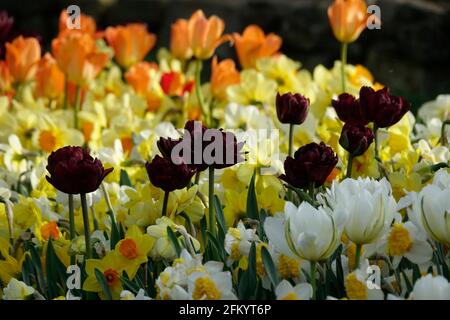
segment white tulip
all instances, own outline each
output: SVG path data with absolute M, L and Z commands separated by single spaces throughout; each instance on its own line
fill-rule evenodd
M 412 201 L 412 206 L 407 210 L 408 216 L 414 224 L 427 233 L 433 240 L 446 244 L 450 244 L 450 188 L 441 188 L 442 185 L 431 184 L 422 189 L 418 194 L 410 194 Z
M 340 238 L 342 230 L 342 221 L 340 212 L 333 215 L 328 214 L 323 208 L 316 209 L 307 202 L 303 202 L 298 208 L 290 202 L 286 202 L 284 215 L 280 214 L 274 217 L 268 217 L 265 222 L 264 226 L 266 234 L 273 245 L 278 251 L 290 257 L 303 259 L 311 261 L 320 261 L 326 259 L 333 253 L 340 242 Z
M 344 229 L 347 236 L 351 241 L 358 245 L 373 243 L 382 237 L 386 232 L 390 226 L 396 213 L 396 202 L 392 194 L 391 186 L 385 178 L 379 181 L 368 178 L 358 178 L 357 180 L 353 179 L 346 179 L 339 183 L 334 181 L 331 187 L 325 194 L 319 195 L 318 200 L 325 205 L 333 212 L 339 212 L 344 211 L 347 215 L 347 221 Z
M 450 300 L 450 283 L 444 277 L 440 276 L 436 276 L 434 277 L 430 274 L 429 274 L 417 280 L 411 293 L 409 299 L 416 300 Z

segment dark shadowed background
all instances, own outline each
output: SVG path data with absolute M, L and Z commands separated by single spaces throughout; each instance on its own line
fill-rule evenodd
M 267 32 L 274 32 L 283 38 L 282 51 L 291 58 L 301 61 L 304 67 L 310 70 L 316 65 L 321 63 L 330 68 L 339 55 L 339 45 L 333 36 L 327 20 L 326 8 L 333 0 L 159 0 L 33 0 L 1 0 L 0 9 L 5 9 L 15 17 L 15 29 L 19 32 L 32 32 L 41 36 L 44 47 L 48 49 L 52 38 L 57 34 L 59 12 L 70 4 L 78 4 L 83 12 L 96 18 L 98 28 L 130 22 L 146 22 L 149 30 L 158 36 L 157 47 L 167 46 L 169 42 L 170 24 L 179 17 L 188 18 L 195 9 L 203 9 L 207 15 L 216 14 L 224 20 L 226 25 L 226 32 L 240 32 L 249 24 L 254 23 L 259 25 Z M 438 93 L 450 93 L 450 0 L 374 0 L 367 3 L 380 5 L 381 10 L 382 30 L 365 30 L 357 43 L 351 45 L 349 51 L 349 63 L 359 63 L 368 67 L 378 81 L 391 87 L 394 93 L 407 96 L 417 108 L 424 101 L 434 99 Z M 230 56 L 234 57 L 234 49 L 222 45 L 218 52 L 221 57 Z

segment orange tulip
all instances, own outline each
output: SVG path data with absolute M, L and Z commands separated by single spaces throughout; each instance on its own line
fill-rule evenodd
M 66 76 L 68 80 L 79 86 L 84 86 L 90 81 L 92 81 L 104 67 L 108 61 L 109 57 L 107 53 L 101 52 L 97 49 L 94 38 L 88 33 L 70 32 L 64 34 L 53 40 L 52 45 L 53 54 L 60 68 Z
M 46 97 L 50 99 L 55 99 L 59 97 L 63 94 L 64 90 L 64 84 L 65 78 L 63 72 L 59 69 L 57 64 L 54 58 L 47 52 L 41 60 L 40 60 L 36 74 L 36 88 L 35 88 L 37 96 Z
M 182 73 L 174 71 L 170 71 L 172 72 L 167 72 L 162 74 L 160 82 L 160 85 L 165 94 L 171 96 L 178 96 L 182 94 L 183 92 L 184 77 Z
M 154 63 L 145 62 L 141 62 L 132 66 L 125 74 L 125 79 L 133 88 L 138 94 L 143 95 L 149 90 L 151 81 L 151 71 L 159 69 L 158 65 Z
M 139 62 L 131 67 L 126 73 L 125 76 L 126 81 L 132 86 L 136 93 L 146 98 L 149 111 L 153 111 L 157 109 L 160 105 L 161 101 L 161 97 L 156 93 L 152 89 L 152 80 L 151 76 L 152 70 L 159 70 L 157 63 Z
M 236 33 L 233 35 L 235 42 L 235 47 L 240 63 L 243 68 L 254 68 L 258 59 L 261 58 L 271 56 L 277 52 L 280 48 L 283 40 L 278 36 L 272 33 L 271 33 L 266 36 L 261 28 L 255 25 L 249 25 L 244 31 L 242 35 Z
M 215 49 L 221 44 L 231 39 L 228 35 L 222 35 L 224 28 L 224 24 L 223 20 L 214 15 L 207 19 L 202 10 L 197 10 L 190 18 L 188 22 L 189 34 L 191 41 L 191 48 L 195 57 L 202 60 L 210 58 L 214 53 Z
M 216 48 L 223 43 L 232 39 L 229 35 L 222 35 L 224 28 L 224 24 L 223 20 L 214 15 L 208 18 L 206 18 L 202 10 L 196 10 L 188 20 L 184 19 L 178 19 L 171 27 L 171 39 L 170 46 L 173 56 L 179 59 L 190 59 L 193 55 L 198 59 L 208 59 L 213 55 Z
M 226 95 L 226 89 L 229 85 L 236 84 L 240 82 L 240 74 L 236 69 L 234 61 L 231 59 L 226 59 L 218 63 L 217 58 L 218 57 L 214 57 L 212 61 L 211 78 L 211 92 L 213 96 L 221 100 L 225 99 Z
M 148 32 L 145 25 L 135 23 L 133 24 L 129 24 L 125 26 L 112 27 L 108 27 L 105 32 L 105 36 L 108 43 L 114 50 L 116 61 L 123 67 L 127 68 L 136 63 L 142 61 L 150 50 L 154 47 L 156 40 L 156 36 Z
M 10 43 L 6 43 L 6 62 L 10 72 L 15 82 L 24 82 L 33 78 L 35 74 L 38 62 L 40 58 L 41 52 L 40 44 L 36 38 L 24 38 L 23 36 L 19 36 Z
M 5 61 L 0 61 L 0 93 L 4 93 L 8 92 L 12 89 L 11 85 L 12 85 L 13 80 L 7 65 Z
M 63 10 L 60 15 L 59 22 L 59 33 L 61 34 L 66 32 L 67 31 L 72 31 L 76 30 L 93 35 L 95 34 L 96 30 L 96 24 L 95 20 L 91 17 L 87 15 L 83 14 L 80 14 L 80 29 L 69 29 L 67 25 L 67 21 L 71 18 L 68 15 L 66 10 Z
M 174 23 L 172 24 L 171 29 L 170 47 L 172 55 L 177 58 L 185 60 L 191 58 L 193 53 L 192 51 L 190 38 L 189 35 L 188 21 L 184 19 L 179 19 Z
M 351 43 L 355 41 L 366 27 L 367 25 L 367 20 L 370 16 L 367 11 L 367 6 L 364 0 L 335 0 L 333 4 L 328 7 L 328 13 L 329 21 L 335 36 L 341 43 Z

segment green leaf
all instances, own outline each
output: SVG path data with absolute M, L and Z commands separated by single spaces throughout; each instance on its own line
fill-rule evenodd
M 115 220 L 114 214 L 110 211 L 108 211 L 111 221 L 111 240 L 110 244 L 111 250 L 115 250 L 114 249 L 116 245 L 121 239 L 120 232 Z
M 225 249 L 224 251 L 223 245 L 221 246 L 220 244 L 214 236 L 208 231 L 207 231 L 209 242 L 212 247 L 212 260 L 220 260 L 223 262 L 227 261 L 226 260 Z
M 266 271 L 272 283 L 274 289 L 278 285 L 279 281 L 278 275 L 273 261 L 271 256 L 269 252 L 266 247 L 262 247 L 261 250 L 261 254 L 263 263 Z
M 181 248 L 178 240 L 175 234 L 172 229 L 168 225 L 167 230 L 168 238 L 170 239 L 178 257 L 180 256 L 181 252 Z
M 130 290 L 132 293 L 137 294 L 139 290 L 140 289 L 138 285 L 135 284 L 135 283 L 123 276 L 120 276 L 120 279 L 122 284 L 126 290 Z
M 100 270 L 96 268 L 94 271 L 95 275 L 96 278 L 101 287 L 103 292 L 105 295 L 107 300 L 112 300 L 112 295 L 109 289 L 109 287 L 107 283 L 107 281 L 104 275 Z
M 248 190 L 247 205 L 247 216 L 251 219 L 258 220 L 258 211 L 257 200 L 256 196 L 255 185 L 256 172 L 255 170 L 252 176 Z
M 250 299 L 255 297 L 256 291 L 257 282 L 256 265 L 256 247 L 254 241 L 251 246 L 248 258 L 248 268 L 242 273 L 238 283 L 238 291 L 240 299 Z
M 126 186 L 133 187 L 131 180 L 129 177 L 128 172 L 122 169 L 121 168 L 120 175 L 120 184 L 121 186 L 125 185 Z
M 259 232 L 259 236 L 262 241 L 267 242 L 267 239 L 264 228 L 265 219 L 267 218 L 267 213 L 265 209 L 261 209 L 260 211 L 260 215 Z
M 56 297 L 60 295 L 64 295 L 64 291 L 60 293 L 60 287 L 65 288 L 66 284 L 67 276 L 66 269 L 63 263 L 59 259 L 56 254 L 53 244 L 53 240 L 50 238 L 47 245 L 46 260 L 47 289 L 48 298 L 52 298 Z
M 213 198 L 216 214 L 218 224 L 223 233 L 226 234 L 227 230 L 227 228 L 225 220 L 223 211 L 222 206 L 219 199 L 217 195 L 214 195 L 214 198 Z

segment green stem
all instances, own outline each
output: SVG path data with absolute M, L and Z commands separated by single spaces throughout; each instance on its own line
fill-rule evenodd
M 75 237 L 76 235 L 75 226 L 74 208 L 73 199 L 73 194 L 69 194 L 68 196 L 69 214 L 70 238 L 71 242 Z M 70 256 L 70 261 L 71 265 L 74 265 L 75 263 L 75 256 L 73 255 Z
M 314 261 L 310 261 L 310 272 L 312 291 L 312 299 L 315 300 L 316 300 L 316 262 Z
M 360 258 L 361 254 L 362 246 L 361 244 L 357 244 L 356 246 L 355 261 L 355 269 L 358 269 L 360 264 Z
M 314 183 L 310 183 L 309 185 L 309 189 L 308 191 L 309 195 L 313 202 L 315 202 L 315 188 Z
M 293 132 L 294 126 L 295 125 L 291 124 L 289 126 L 289 141 L 288 156 L 292 157 L 293 140 Z
M 291 124 L 289 126 L 289 139 L 288 152 L 288 156 L 292 157 L 293 139 L 293 132 L 294 126 L 295 125 Z M 293 194 L 291 189 L 288 189 L 287 194 L 287 198 L 288 200 L 293 202 Z
M 374 150 L 375 158 L 378 162 L 379 161 L 378 144 L 378 128 L 376 124 L 375 123 L 373 127 L 374 141 Z
M 93 204 L 91 207 L 92 218 L 93 217 L 94 230 L 99 230 L 99 226 L 98 221 L 97 219 L 95 209 Z
M 77 129 L 78 129 L 78 112 L 80 108 L 81 100 L 81 87 L 79 86 L 77 86 L 76 91 L 76 99 L 74 109 L 74 128 Z
M 205 120 L 210 118 L 210 114 L 207 118 L 207 112 L 204 103 L 204 99 L 201 88 L 201 77 L 202 61 L 200 60 L 196 60 L 195 65 L 195 90 L 199 106 L 200 106 L 202 113 L 203 116 Z M 207 123 L 207 126 L 209 126 L 209 123 Z
M 167 214 L 167 208 L 169 196 L 170 192 L 166 191 L 165 191 L 163 203 L 162 212 L 162 216 L 166 216 Z
M 68 98 L 68 82 L 66 78 L 64 85 L 64 92 L 63 109 L 66 110 L 67 110 Z
M 195 184 L 198 185 L 199 183 L 200 176 L 201 172 L 199 170 L 195 175 Z
M 349 153 L 347 167 L 346 178 L 351 178 L 352 170 L 353 157 L 352 154 Z
M 212 235 L 215 236 L 215 215 L 213 203 L 214 193 L 214 167 L 210 165 L 209 170 L 209 195 L 208 193 L 209 199 L 209 226 L 209 230 Z
M 345 73 L 345 69 L 347 62 L 347 52 L 348 44 L 346 43 L 342 43 L 341 46 L 341 73 L 342 87 L 342 91 L 345 92 L 346 92 Z
M 83 218 L 84 228 L 85 239 L 86 247 L 86 251 L 85 255 L 86 259 L 90 259 L 92 257 L 91 253 L 90 242 L 90 234 L 89 217 L 89 213 L 87 204 L 86 195 L 85 193 L 80 193 L 81 202 Z

